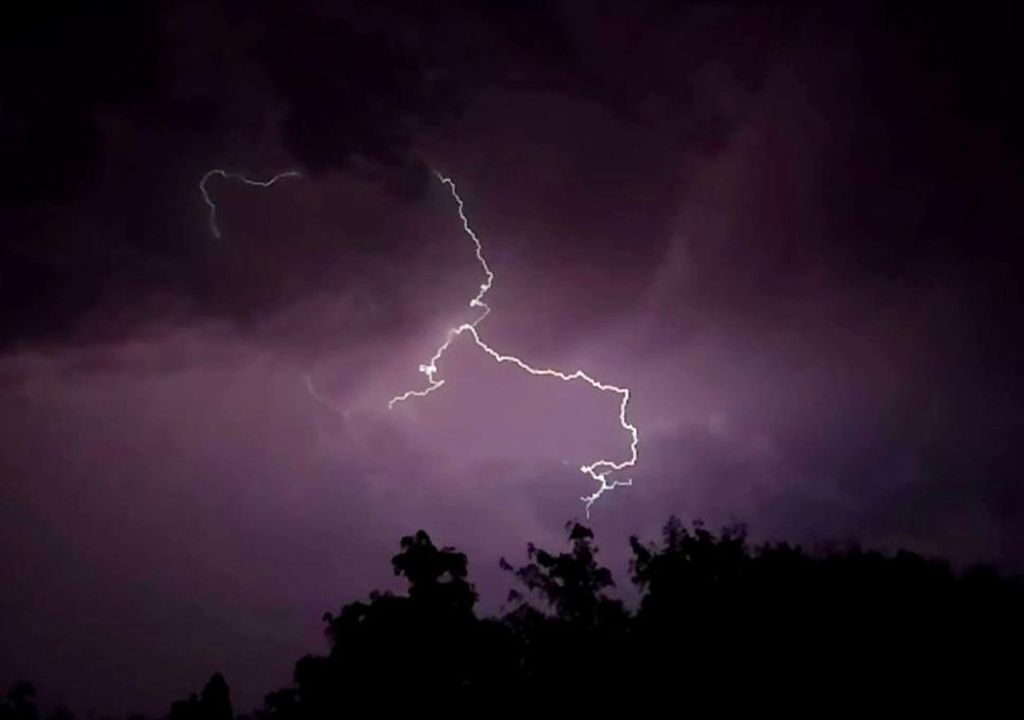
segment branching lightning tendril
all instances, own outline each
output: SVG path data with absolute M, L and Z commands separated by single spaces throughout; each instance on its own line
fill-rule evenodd
M 479 308 L 482 312 L 471 322 L 448 329 L 444 340 L 427 364 L 420 364 L 419 369 L 427 378 L 428 386 L 421 390 L 409 390 L 391 399 L 388 404 L 389 409 L 412 398 L 423 398 L 442 387 L 446 381 L 437 377 L 437 364 L 457 337 L 467 333 L 479 348 L 498 363 L 514 365 L 530 375 L 556 378 L 565 382 L 582 381 L 598 391 L 614 393 L 621 396 L 618 415 L 619 425 L 630 435 L 629 458 L 621 461 L 602 459 L 580 466 L 579 470 L 599 484 L 596 491 L 582 497 L 588 518 L 592 504 L 606 492 L 616 487 L 632 485 L 632 479 L 609 479 L 609 474 L 635 466 L 638 459 L 639 429 L 627 420 L 627 408 L 631 395 L 629 389 L 601 382 L 582 370 L 567 372 L 546 368 L 535 368 L 516 356 L 502 354 L 483 341 L 476 327 L 491 313 L 491 308 L 483 299 L 492 286 L 495 276 L 484 257 L 481 241 L 468 222 L 463 201 L 451 179 L 437 172 L 437 177 L 449 190 L 457 205 L 463 229 L 475 245 L 475 255 L 484 272 L 485 280 L 469 303 L 470 308 Z M 247 185 L 268 189 L 281 179 L 303 177 L 299 171 L 291 170 L 277 174 L 267 180 L 253 180 L 241 174 L 213 168 L 203 176 L 199 184 L 199 189 L 210 212 L 209 227 L 214 237 L 221 238 L 221 232 L 217 222 L 217 207 L 205 186 L 212 176 L 237 180 Z M 306 376 L 307 389 L 315 399 L 333 408 L 331 404 L 316 391 L 310 378 Z
M 218 176 L 224 179 L 232 179 L 237 180 L 247 185 L 263 188 L 269 188 L 282 179 L 303 177 L 299 171 L 291 170 L 280 173 L 265 181 L 253 180 L 241 174 L 231 172 L 221 169 L 211 169 L 200 179 L 199 188 L 204 200 L 210 211 L 209 220 L 211 233 L 216 238 L 221 238 L 221 232 L 217 223 L 216 215 L 217 209 L 205 186 L 211 177 Z
M 632 486 L 632 479 L 621 480 L 609 479 L 608 474 L 635 466 L 638 459 L 639 433 L 637 427 L 627 420 L 627 408 L 630 397 L 630 389 L 600 382 L 582 370 L 566 372 L 553 369 L 533 367 L 517 357 L 500 353 L 481 339 L 477 327 L 492 310 L 483 299 L 492 286 L 495 276 L 483 255 L 482 243 L 471 227 L 465 212 L 464 203 L 451 179 L 438 173 L 437 178 L 448 187 L 456 203 L 464 231 L 474 243 L 476 257 L 485 274 L 485 280 L 469 303 L 470 308 L 481 308 L 481 313 L 471 322 L 448 329 L 444 340 L 427 363 L 418 367 L 428 380 L 428 386 L 421 390 L 409 390 L 391 399 L 388 405 L 389 409 L 413 397 L 422 398 L 441 388 L 446 380 L 437 378 L 437 364 L 456 338 L 467 333 L 479 348 L 497 362 L 512 364 L 531 375 L 551 377 L 567 382 L 581 380 L 599 391 L 615 393 L 621 396 L 618 417 L 619 424 L 630 436 L 630 452 L 627 460 L 619 461 L 601 459 L 580 467 L 580 471 L 598 483 L 597 491 L 582 497 L 588 518 L 592 504 L 607 491 L 619 486 Z

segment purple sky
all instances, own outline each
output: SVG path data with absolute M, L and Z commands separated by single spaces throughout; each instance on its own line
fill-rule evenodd
M 287 682 L 295 659 L 323 648 L 321 615 L 376 588 L 396 587 L 388 562 L 401 535 L 420 529 L 467 552 L 485 611 L 497 611 L 510 585 L 497 558 L 522 559 L 527 541 L 557 547 L 593 485 L 575 468 L 600 457 L 625 458 L 628 439 L 616 424 L 617 398 L 494 365 L 464 337 L 439 365 L 445 388 L 387 412 L 388 398 L 424 382 L 417 370 L 451 327 L 473 317 L 466 305 L 483 279 L 450 197 L 427 167 L 453 177 L 496 277 L 481 334 L 493 346 L 538 366 L 576 369 L 633 390 L 630 417 L 642 435 L 634 486 L 601 497 L 590 520 L 607 560 L 625 585 L 628 534 L 653 537 L 671 513 L 712 524 L 743 520 L 757 539 L 846 540 L 1024 569 L 1020 353 L 1021 124 L 1009 117 L 1007 61 L 1020 48 L 998 8 L 972 18 L 850 7 L 636 4 L 583 11 L 590 4 L 452 6 L 449 15 L 323 8 L 308 2 L 273 18 L 226 3 L 76 20 L 111 41 L 73 70 L 79 40 L 54 41 L 46 17 L 24 21 L 55 45 L 32 77 L 51 97 L 4 78 L 2 127 L 14 161 L 3 169 L 0 392 L 0 545 L 6 581 L 0 611 L 0 680 L 32 677 L 45 699 L 96 712 L 161 711 L 221 669 L 241 710 Z M 197 182 L 213 166 L 262 178 L 293 167 L 306 174 L 263 190 L 216 177 L 209 182 L 222 234 L 213 238 Z M 111 66 L 133 68 L 119 84 L 106 82 Z M 307 393 L 306 376 L 334 410 Z

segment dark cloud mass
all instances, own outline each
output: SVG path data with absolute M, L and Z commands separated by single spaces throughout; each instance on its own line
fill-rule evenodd
M 601 498 L 591 522 L 604 551 L 624 573 L 629 533 L 651 537 L 669 515 L 749 523 L 753 536 L 809 543 L 851 539 L 1024 570 L 1021 214 L 1020 5 L 1009 1 L 952 9 L 941 3 L 651 2 L 249 3 L 9 3 L 0 21 L 0 561 L 6 569 L 0 609 L 0 679 L 29 676 L 50 696 L 96 713 L 158 712 L 218 669 L 228 676 L 239 710 L 256 706 L 263 691 L 287 681 L 292 659 L 321 647 L 322 611 L 395 581 L 386 571 L 398 537 L 420 528 L 467 553 L 486 608 L 498 607 L 508 587 L 496 560 L 560 539 L 565 521 L 582 515 L 580 463 L 625 452 L 607 397 L 498 368 L 462 342 L 442 362 L 445 390 L 388 413 L 387 399 L 424 381 L 416 371 L 452 324 L 471 318 L 467 303 L 482 279 L 450 195 L 432 173 L 453 177 L 496 276 L 482 333 L 495 347 L 546 366 L 581 368 L 633 391 L 630 411 L 642 434 L 634 487 Z M 303 172 L 266 189 L 215 176 L 207 183 L 221 236 L 213 235 L 198 181 L 213 167 L 263 180 L 287 169 Z

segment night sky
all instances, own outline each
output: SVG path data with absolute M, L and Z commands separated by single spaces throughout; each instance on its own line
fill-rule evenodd
M 440 365 L 443 390 L 387 411 L 389 398 L 426 382 L 418 372 L 451 327 L 475 317 L 467 303 L 484 279 L 441 173 L 453 178 L 496 277 L 481 334 L 494 346 L 539 366 L 579 369 L 632 391 L 629 413 L 642 438 L 633 484 L 602 496 L 588 520 L 607 560 L 625 584 L 628 534 L 653 537 L 671 513 L 711 524 L 746 521 L 754 538 L 813 543 L 850 540 L 1024 571 L 1022 308 L 1022 9 L 1014 2 L 961 3 L 956 14 L 934 3 L 588 2 L 132 2 L 6 4 L 0 24 L 0 683 L 28 676 L 46 698 L 89 712 L 159 712 L 221 669 L 243 711 L 289 679 L 295 658 L 323 648 L 322 612 L 396 583 L 388 564 L 400 536 L 421 528 L 468 553 L 484 610 L 498 610 L 511 583 L 497 559 L 524 557 L 527 541 L 560 548 L 567 520 L 584 518 L 580 496 L 595 490 L 578 465 L 628 454 L 614 396 L 497 366 L 467 341 L 457 340 Z M 212 167 L 262 180 L 289 169 L 303 173 L 264 189 L 216 176 L 205 185 L 217 207 L 218 238 L 198 183 Z

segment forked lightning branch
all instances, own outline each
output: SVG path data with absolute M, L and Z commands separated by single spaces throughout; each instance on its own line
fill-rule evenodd
M 387 405 L 389 409 L 415 398 L 423 398 L 443 387 L 446 380 L 438 377 L 438 364 L 455 339 L 464 334 L 468 335 L 477 347 L 498 363 L 510 364 L 533 376 L 553 378 L 565 382 L 582 382 L 599 391 L 620 396 L 618 419 L 620 426 L 629 435 L 629 451 L 627 459 L 617 461 L 603 458 L 579 467 L 580 471 L 595 481 L 598 486 L 594 492 L 582 497 L 588 518 L 592 504 L 606 492 L 616 487 L 632 485 L 632 479 L 615 479 L 608 476 L 635 466 L 638 459 L 639 431 L 627 418 L 630 389 L 601 382 L 580 369 L 568 372 L 547 368 L 535 368 L 514 355 L 503 354 L 484 342 L 477 328 L 492 310 L 483 299 L 492 286 L 495 276 L 484 257 L 482 243 L 472 228 L 466 215 L 464 203 L 451 179 L 437 173 L 438 180 L 447 186 L 456 203 L 463 230 L 474 244 L 476 257 L 484 273 L 485 278 L 477 293 L 468 303 L 471 308 L 480 309 L 480 313 L 473 321 L 450 328 L 441 344 L 427 363 L 419 365 L 419 370 L 427 377 L 427 386 L 418 390 L 409 390 L 392 398 Z M 200 190 L 210 211 L 210 229 L 215 237 L 221 237 L 216 215 L 216 206 L 206 188 L 207 181 L 214 175 L 227 179 L 235 179 L 252 186 L 268 188 L 282 179 L 302 176 L 297 170 L 280 173 L 265 181 L 254 181 L 242 175 L 216 169 L 205 174 L 200 183 Z

